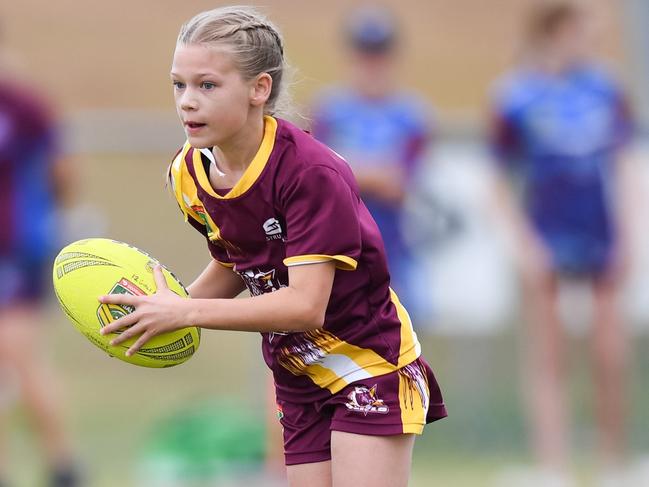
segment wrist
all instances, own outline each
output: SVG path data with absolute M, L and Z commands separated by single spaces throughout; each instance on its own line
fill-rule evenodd
M 204 306 L 208 300 L 199 298 L 190 298 L 186 300 L 183 314 L 185 318 L 186 326 L 191 326 L 204 327 L 206 323 L 204 319 Z M 214 306 L 216 299 L 210 299 L 209 306 Z
M 198 326 L 197 320 L 196 305 L 198 300 L 190 297 L 183 300 L 182 312 L 183 320 L 183 326 Z

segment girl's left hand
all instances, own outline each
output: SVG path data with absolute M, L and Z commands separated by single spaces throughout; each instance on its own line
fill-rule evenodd
M 127 351 L 125 355 L 130 356 L 136 352 L 149 340 L 153 337 L 160 334 L 189 326 L 186 322 L 187 313 L 183 306 L 187 304 L 187 300 L 179 296 L 168 288 L 161 266 L 156 266 L 153 271 L 157 290 L 154 295 L 137 296 L 122 294 L 112 294 L 99 297 L 101 303 L 133 306 L 135 310 L 131 313 L 107 325 L 100 331 L 101 335 L 106 335 L 117 331 L 126 328 L 120 335 L 110 341 L 110 345 L 117 345 L 133 337 L 140 336 Z

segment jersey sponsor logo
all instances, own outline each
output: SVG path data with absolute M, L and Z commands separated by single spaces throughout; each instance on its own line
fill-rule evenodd
M 389 407 L 385 404 L 383 400 L 378 397 L 377 392 L 377 384 L 370 388 L 363 386 L 355 386 L 353 390 L 347 396 L 349 400 L 345 405 L 348 410 L 363 413 L 366 417 L 369 413 L 386 414 L 389 412 Z
M 266 235 L 266 241 L 275 240 L 282 240 L 282 230 L 280 222 L 275 218 L 270 218 L 263 223 L 263 228 Z
M 545 103 L 539 102 L 525 114 L 523 122 L 528 128 L 532 135 L 533 143 L 538 151 L 544 154 L 554 154 L 567 157 L 586 157 L 606 148 L 611 143 L 616 134 L 615 115 L 607 101 L 595 96 L 583 94 L 578 102 L 582 107 L 577 115 L 566 116 L 566 109 L 564 104 L 558 104 L 556 100 L 550 99 Z

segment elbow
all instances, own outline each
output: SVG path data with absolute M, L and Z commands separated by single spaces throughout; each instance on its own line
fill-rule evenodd
M 323 328 L 325 323 L 324 314 L 323 315 L 314 317 L 307 322 L 305 324 L 305 331 L 312 331 L 316 330 L 321 329 Z
M 325 309 L 320 309 L 320 307 L 311 303 L 305 304 L 300 311 L 297 321 L 299 329 L 302 331 L 312 331 L 323 328 L 325 321 Z
M 293 288 L 289 286 L 283 289 L 285 314 L 284 327 L 290 322 L 290 330 L 297 332 L 313 331 L 323 328 L 325 324 L 326 312 L 328 305 L 328 300 L 314 293 L 302 292 L 298 289 Z

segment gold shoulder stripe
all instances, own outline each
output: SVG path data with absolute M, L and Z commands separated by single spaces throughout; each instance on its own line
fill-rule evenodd
M 186 156 L 191 149 L 190 143 L 186 142 L 181 150 L 172 163 L 171 168 L 171 179 L 172 190 L 179 206 L 184 215 L 186 222 L 189 216 L 200 223 L 203 223 L 198 214 L 191 207 L 198 202 L 197 191 L 192 178 L 188 171 L 185 160 Z
M 187 167 L 186 158 L 192 149 L 191 157 L 193 158 L 195 171 L 197 167 L 203 168 L 200 158 L 201 151 L 192 148 L 187 141 L 182 150 L 174 160 L 171 167 L 171 179 L 172 189 L 179 205 L 185 216 L 185 221 L 187 221 L 189 216 L 199 223 L 206 226 L 207 234 L 208 238 L 212 241 L 216 241 L 221 239 L 220 230 L 204 207 L 203 203 L 198 197 L 198 190 L 194 181 Z
M 255 182 L 260 176 L 268 161 L 273 150 L 277 128 L 277 122 L 273 117 L 264 116 L 264 133 L 261 144 L 254 158 L 242 176 L 233 188 L 224 196 L 219 195 L 213 188 L 203 166 L 201 158 L 201 152 L 197 150 L 192 154 L 195 170 L 198 182 L 205 191 L 211 196 L 218 199 L 231 199 L 243 195 Z

